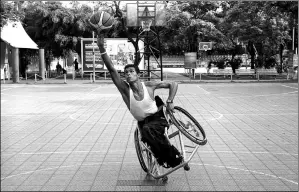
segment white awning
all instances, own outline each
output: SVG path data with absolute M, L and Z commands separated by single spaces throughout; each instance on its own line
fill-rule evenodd
M 22 25 L 19 21 L 16 22 L 8 21 L 6 25 L 1 29 L 1 39 L 7 43 L 11 46 L 17 48 L 24 48 L 35 49 L 39 49 L 37 44 L 31 39 L 24 29 Z

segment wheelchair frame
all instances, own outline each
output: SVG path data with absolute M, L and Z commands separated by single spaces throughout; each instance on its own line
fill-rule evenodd
M 160 179 L 161 177 L 163 182 L 167 182 L 168 178 L 169 177 L 166 176 L 182 167 L 188 166 L 189 161 L 191 160 L 197 151 L 200 145 L 204 145 L 207 141 L 205 137 L 205 133 L 203 133 L 204 139 L 200 144 L 193 141 L 185 134 L 189 134 L 184 132 L 180 130 L 185 128 L 178 127 L 183 125 L 180 125 L 172 113 L 167 110 L 165 106 L 164 105 L 163 110 L 166 118 L 169 124 L 169 128 L 173 124 L 178 130 L 175 131 L 169 135 L 167 133 L 167 128 L 165 128 L 165 135 L 169 142 L 171 141 L 169 140 L 177 136 L 179 137 L 179 143 L 183 158 L 184 158 L 184 162 L 179 165 L 175 166 L 177 167 L 170 168 L 164 173 L 162 173 L 162 166 L 159 165 L 152 152 L 145 142 L 144 144 L 141 140 L 141 136 L 140 131 L 138 125 L 137 126 L 134 134 L 136 152 L 140 163 L 143 170 L 149 175 L 155 179 Z M 184 134 L 195 146 L 184 145 L 183 137 L 182 134 Z M 193 148 L 193 151 L 192 151 L 190 156 L 186 159 L 186 154 L 185 147 L 192 148 Z M 185 111 L 191 119 L 197 123 L 198 123 L 190 114 L 183 109 L 179 107 L 175 107 L 175 110 L 179 108 Z M 145 156 L 147 157 L 144 157 L 143 152 L 145 152 Z M 143 159 L 146 158 L 146 163 Z

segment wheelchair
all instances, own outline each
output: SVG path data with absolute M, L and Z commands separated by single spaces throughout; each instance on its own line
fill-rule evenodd
M 178 106 L 174 106 L 174 112 L 169 111 L 164 105 L 163 107 L 163 111 L 166 118 L 169 124 L 169 128 L 165 127 L 165 135 L 167 139 L 171 144 L 175 145 L 180 152 L 183 157 L 184 161 L 180 164 L 172 168 L 168 168 L 168 169 L 163 166 L 159 165 L 150 148 L 147 144 L 141 141 L 141 136 L 138 124 L 134 133 L 134 140 L 137 156 L 142 169 L 149 176 L 157 180 L 161 179 L 163 183 L 168 181 L 168 175 L 173 172 L 183 167 L 187 172 L 190 168 L 188 164 L 199 148 L 199 146 L 204 145 L 207 143 L 206 135 L 204 130 L 194 117 L 184 109 Z

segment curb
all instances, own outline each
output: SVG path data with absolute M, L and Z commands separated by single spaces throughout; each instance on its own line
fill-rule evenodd
M 215 83 L 258 83 L 298 83 L 298 81 L 292 80 L 264 80 L 256 81 L 258 80 L 253 81 L 251 80 L 232 80 L 234 81 L 228 80 L 207 80 L 209 81 L 201 80 L 169 80 L 172 81 L 176 81 L 177 83 L 186 84 L 196 84 Z M 18 82 L 20 83 L 7 82 L 5 83 L 1 82 L 1 85 L 16 84 L 38 85 L 47 84 L 56 84 L 65 85 L 70 84 L 68 85 L 83 84 L 89 85 L 96 84 L 113 84 L 112 80 L 110 81 L 97 81 L 93 83 L 89 82 L 70 82 L 72 83 L 64 82 Z

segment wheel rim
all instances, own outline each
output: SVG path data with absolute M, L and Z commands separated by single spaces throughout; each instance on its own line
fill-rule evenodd
M 196 141 L 200 144 L 205 144 L 206 142 L 206 138 L 205 133 L 198 122 L 191 116 L 188 112 L 181 108 L 176 106 L 174 109 L 176 111 L 172 114 L 177 123 L 191 138 L 191 139 Z

